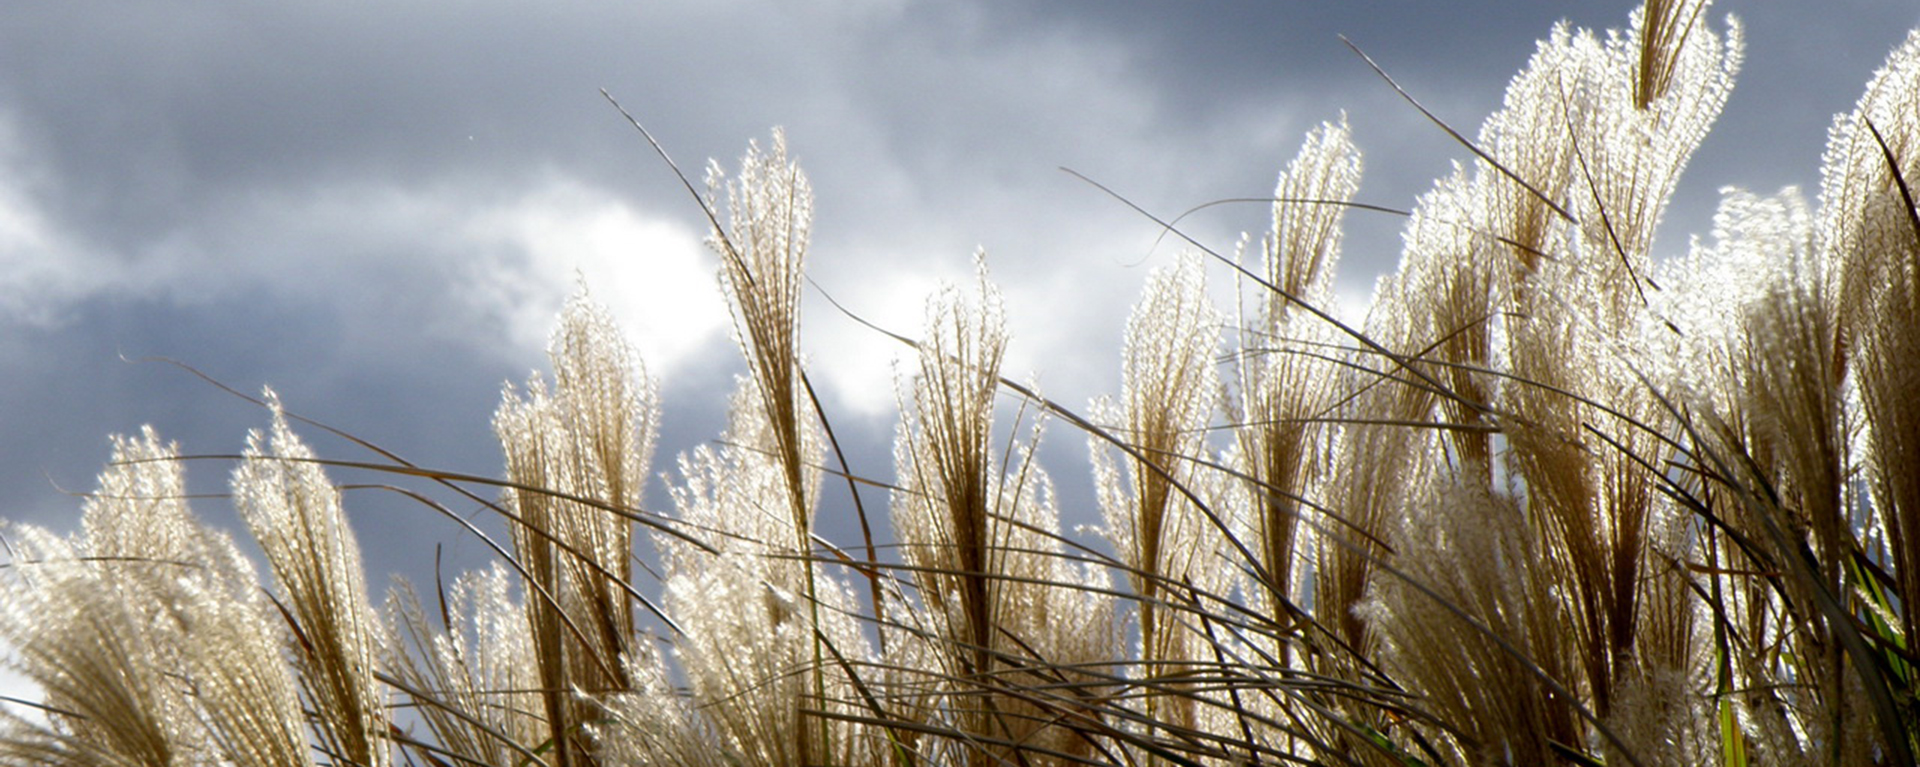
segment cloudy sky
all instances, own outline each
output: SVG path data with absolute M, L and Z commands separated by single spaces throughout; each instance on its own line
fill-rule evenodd
M 738 358 L 728 341 L 698 208 L 599 91 L 612 92 L 695 174 L 707 157 L 732 164 L 749 141 L 783 125 L 819 196 L 810 272 L 836 298 L 881 325 L 914 333 L 926 294 L 942 279 L 964 278 L 979 247 L 1005 290 L 1015 340 L 1008 369 L 1071 404 L 1116 387 L 1120 325 L 1148 270 L 1178 253 L 1150 224 L 1057 168 L 1071 166 L 1158 212 L 1174 213 L 1213 199 L 1264 195 L 1308 128 L 1346 113 L 1367 161 L 1362 200 L 1404 208 L 1463 152 L 1396 98 L 1338 39 L 1348 35 L 1440 115 L 1471 134 L 1556 18 L 1591 27 L 1623 26 L 1633 2 L 1514 0 L 1481 3 L 1143 0 L 642 0 L 390 2 L 101 2 L 7 3 L 0 16 L 0 517 L 68 527 L 107 450 L 106 435 L 151 423 L 190 453 L 234 453 L 264 413 L 170 365 L 127 361 L 156 356 L 179 360 L 248 393 L 271 383 L 292 407 L 433 466 L 491 474 L 500 464 L 487 425 L 503 384 L 542 366 L 545 335 L 577 272 L 620 318 L 665 386 L 665 455 L 715 437 Z M 1747 65 L 1723 118 L 1682 184 L 1662 248 L 1682 251 L 1689 231 L 1704 231 L 1719 187 L 1812 186 L 1830 117 L 1850 107 L 1885 55 L 1920 19 L 1910 0 L 1723 0 L 1713 15 L 1738 14 L 1748 30 Z M 840 428 L 861 445 L 862 470 L 886 476 L 894 347 L 835 313 L 811 296 L 807 344 Z M 420 508 L 361 492 L 349 500 L 375 570 L 418 569 L 433 540 L 475 556 L 478 547 Z M 1398 255 L 1397 220 L 1354 214 L 1341 287 L 1356 302 Z M 1266 225 L 1261 205 L 1228 205 L 1197 215 L 1191 228 L 1220 248 Z M 220 492 L 229 464 L 209 460 L 190 467 L 197 491 Z M 352 447 L 314 437 L 324 455 L 362 458 Z M 198 503 L 207 517 L 232 522 L 221 500 Z M 1054 472 L 1078 478 L 1086 465 L 1068 460 Z M 1056 429 L 1068 459 L 1080 440 Z

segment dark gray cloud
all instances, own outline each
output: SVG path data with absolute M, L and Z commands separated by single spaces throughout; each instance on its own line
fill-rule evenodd
M 628 3 L 225 3 L 184 2 L 15 4 L 0 27 L 0 358 L 9 393 L 0 402 L 0 515 L 62 525 L 79 506 L 53 488 L 84 489 L 106 452 L 105 435 L 151 421 L 192 452 L 232 452 L 264 415 L 166 366 L 122 364 L 118 354 L 176 356 L 250 392 L 271 382 L 296 409 L 390 445 L 424 463 L 489 473 L 499 464 L 485 425 L 502 383 L 542 364 L 539 341 L 579 269 L 628 325 L 666 379 L 666 459 L 717 434 L 735 363 L 697 238 L 704 225 L 685 192 L 597 91 L 606 87 L 653 129 L 698 183 L 704 157 L 732 162 L 747 141 L 783 124 L 820 195 L 812 272 L 838 299 L 885 325 L 912 332 L 936 279 L 964 278 L 979 246 L 1005 288 L 1016 340 L 1010 367 L 1071 404 L 1117 386 L 1114 347 L 1145 270 L 1178 249 L 1141 218 L 1055 168 L 1068 165 L 1165 214 L 1219 198 L 1263 195 L 1308 128 L 1346 113 L 1369 166 L 1361 197 L 1402 208 L 1465 153 L 1403 103 L 1338 41 L 1345 33 L 1434 110 L 1470 136 L 1556 18 L 1591 27 L 1622 27 L 1633 2 L 1235 2 L 864 0 L 816 5 L 747 0 Z M 1721 186 L 1814 185 L 1825 129 L 1919 16 L 1907 2 L 1786 3 L 1726 0 L 1713 13 L 1742 15 L 1750 44 L 1740 85 L 1681 188 L 1665 248 L 1678 253 L 1687 231 L 1703 231 Z M 892 346 L 812 301 L 808 329 L 816 369 L 866 472 L 887 475 Z M 421 509 L 359 495 L 372 560 L 419 573 L 421 541 L 461 538 Z M 1343 286 L 1357 296 L 1398 257 L 1398 221 L 1353 215 Z M 1256 205 L 1213 208 L 1190 219 L 1193 231 L 1221 249 L 1266 223 Z M 193 466 L 202 489 L 220 490 L 226 466 Z M 1077 438 L 1056 433 L 1049 456 L 1077 451 Z M 1059 479 L 1078 483 L 1082 464 L 1059 460 Z

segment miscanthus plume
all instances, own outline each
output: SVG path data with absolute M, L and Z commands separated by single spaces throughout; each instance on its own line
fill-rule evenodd
M 0 763 L 26 765 L 586 765 L 1913 764 L 1920 737 L 1920 222 L 1910 182 L 1920 170 L 1920 34 L 1895 50 L 1852 112 L 1835 117 L 1818 193 L 1726 191 L 1712 231 L 1681 248 L 1654 240 L 1677 180 L 1730 94 L 1742 57 L 1741 29 L 1697 0 L 1645 3 L 1619 32 L 1553 27 L 1454 166 L 1406 215 L 1403 259 L 1354 325 L 1325 311 L 1363 167 L 1343 116 L 1312 130 L 1276 182 L 1270 229 L 1226 255 L 1200 245 L 1153 273 L 1121 337 L 1121 391 L 1079 409 L 1002 375 L 1008 311 L 981 256 L 975 281 L 929 298 L 924 328 L 903 330 L 893 466 L 849 466 L 812 385 L 799 330 L 813 191 L 778 132 L 699 195 L 744 363 L 721 439 L 655 465 L 656 381 L 585 290 L 565 307 L 551 345 L 551 374 L 506 389 L 494 420 L 505 460 L 499 479 L 393 463 L 376 467 L 468 503 L 498 517 L 494 563 L 419 594 L 403 583 L 381 601 L 370 592 L 335 472 L 370 468 L 315 455 L 275 397 L 232 472 L 232 495 L 256 548 L 244 549 L 190 511 L 177 449 L 151 432 L 119 439 L 72 536 L 14 525 L 0 596 L 0 632 L 10 666 L 44 692 L 34 708 L 0 710 Z M 1089 442 L 1098 528 L 1071 535 L 1036 445 L 1049 428 Z M 862 540 L 825 540 L 822 515 L 860 520 Z

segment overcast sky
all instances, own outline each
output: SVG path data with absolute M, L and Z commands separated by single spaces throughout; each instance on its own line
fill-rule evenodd
M 1148 270 L 1178 254 L 1148 222 L 1057 169 L 1070 166 L 1168 215 L 1214 199 L 1264 195 L 1308 128 L 1345 113 L 1367 160 L 1361 200 L 1403 208 L 1464 153 L 1392 94 L 1338 39 L 1346 34 L 1440 115 L 1471 135 L 1556 18 L 1598 28 L 1624 26 L 1633 2 L 1338 2 L 762 0 L 355 2 L 83 2 L 8 2 L 0 12 L 0 517 L 69 527 L 101 463 L 111 434 L 151 423 L 190 453 L 235 453 L 265 414 L 174 367 L 122 360 L 170 356 L 249 393 L 271 383 L 290 406 L 433 466 L 495 474 L 500 461 L 487 425 L 503 384 L 542 367 L 546 333 L 577 272 L 621 319 L 664 385 L 663 469 L 673 453 L 716 436 L 739 355 L 729 344 L 698 208 L 599 91 L 623 102 L 692 173 L 709 157 L 733 165 L 748 141 L 782 125 L 818 193 L 811 274 L 840 301 L 886 327 L 917 333 L 924 298 L 939 280 L 964 278 L 979 247 L 1005 291 L 1014 338 L 1008 369 L 1071 405 L 1116 388 L 1121 324 Z M 1719 187 L 1814 186 L 1826 127 L 1920 17 L 1910 0 L 1726 1 L 1713 10 L 1716 29 L 1733 12 L 1747 29 L 1747 64 L 1718 128 L 1687 173 L 1660 249 L 1682 252 L 1689 232 L 1704 232 Z M 862 471 L 887 477 L 894 346 L 837 315 L 812 295 L 807 322 L 812 365 L 842 431 L 861 446 Z M 478 556 L 453 526 L 414 506 L 356 492 L 349 506 L 376 572 L 419 567 L 434 540 Z M 1356 302 L 1398 257 L 1397 219 L 1353 214 L 1341 292 Z M 1192 219 L 1192 229 L 1222 249 L 1267 223 L 1262 205 L 1218 206 Z M 230 465 L 211 461 L 189 467 L 196 491 L 220 492 Z M 326 456 L 365 457 L 308 429 Z M 1056 456 L 1080 450 L 1081 438 L 1055 428 Z M 195 508 L 230 525 L 226 503 L 209 498 Z M 1086 463 L 1069 459 L 1050 468 L 1078 482 Z

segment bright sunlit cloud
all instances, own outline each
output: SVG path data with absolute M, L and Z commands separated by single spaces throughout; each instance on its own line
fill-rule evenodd
M 491 246 L 504 255 L 467 272 L 462 289 L 474 310 L 503 319 L 509 345 L 522 350 L 543 349 L 560 307 L 579 282 L 609 309 L 635 344 L 653 375 L 666 377 L 692 356 L 717 351 L 729 319 L 716 279 L 716 261 L 699 234 L 679 221 L 646 216 L 607 192 L 568 182 L 556 182 L 496 209 L 475 214 L 465 233 L 479 245 Z

